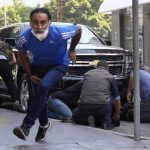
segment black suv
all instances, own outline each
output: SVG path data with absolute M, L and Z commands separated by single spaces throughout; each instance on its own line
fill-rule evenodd
M 132 54 L 129 50 L 125 50 L 119 47 L 107 46 L 101 38 L 91 29 L 87 26 L 85 25 L 81 25 L 82 29 L 82 36 L 80 41 L 76 48 L 76 51 L 77 63 L 75 64 L 70 63 L 69 67 L 69 71 L 67 73 L 60 82 L 56 85 L 54 89 L 61 89 L 66 87 L 78 81 L 83 79 L 83 74 L 93 68 L 90 64 L 95 60 L 101 59 L 105 59 L 108 63 L 109 65 L 109 69 L 110 73 L 117 79 L 117 81 L 120 93 L 122 100 L 125 100 L 128 81 L 129 75 L 132 68 Z M 30 83 L 23 69 L 18 60 L 18 64 L 16 66 L 13 71 L 14 78 L 19 90 L 20 98 L 20 102 L 25 111 L 28 107 L 28 106 L 31 94 L 32 95 Z M 0 29 L 0 39 L 10 44 L 11 45 L 15 46 L 16 42 L 23 31 L 30 27 L 30 23 L 18 23 L 12 25 L 6 26 Z M 0 96 L 7 97 L 9 96 L 7 92 L 7 89 L 5 84 L 1 79 L 0 81 Z M 54 22 L 51 24 L 54 24 L 60 26 L 65 26 L 70 24 L 68 23 L 59 23 Z M 17 58 L 17 51 L 15 48 L 13 49 Z M 68 41 L 68 46 L 69 48 L 70 41 Z

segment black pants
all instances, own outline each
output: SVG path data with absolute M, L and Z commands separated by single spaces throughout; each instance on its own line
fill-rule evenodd
M 13 101 L 14 101 L 18 99 L 18 93 L 17 88 L 14 83 L 12 72 L 12 69 L 10 65 L 7 60 L 1 59 L 0 60 L 0 75 L 4 81 L 8 89 L 9 94 L 10 94 Z
M 101 121 L 102 123 L 102 127 L 105 123 L 105 125 L 109 125 L 111 122 L 111 104 L 105 104 L 101 105 L 103 104 L 99 105 L 101 104 L 97 105 L 88 104 L 84 105 L 81 105 L 74 110 L 73 115 L 73 119 L 75 123 L 79 124 L 88 125 L 88 116 L 91 115 L 98 119 L 98 120 L 101 119 L 100 123 Z M 98 126 L 97 124 L 96 126 Z
M 140 106 L 140 122 L 143 123 L 150 123 L 150 102 L 148 99 L 147 101 L 143 102 L 145 101 L 141 101 Z M 132 103 L 127 103 L 125 104 L 124 104 L 121 110 L 121 120 L 134 121 L 134 104 Z M 129 114 L 128 112 L 130 111 L 130 115 L 127 114 Z

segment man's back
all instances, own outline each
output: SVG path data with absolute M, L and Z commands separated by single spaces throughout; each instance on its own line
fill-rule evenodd
M 99 69 L 94 69 L 86 73 L 85 73 L 84 77 L 84 81 L 83 83 L 81 95 L 79 100 L 79 104 L 106 104 L 110 102 L 111 89 L 111 85 L 113 76 L 107 70 L 103 68 L 97 68 Z

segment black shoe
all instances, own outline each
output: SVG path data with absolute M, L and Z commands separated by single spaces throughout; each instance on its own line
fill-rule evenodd
M 95 127 L 94 120 L 95 122 L 94 116 L 90 115 L 89 117 L 88 115 L 88 125 L 92 127 Z
M 13 109 L 19 112 L 23 112 L 22 113 L 24 112 L 21 105 L 20 104 L 18 100 L 16 100 L 13 104 Z
M 13 129 L 13 133 L 19 138 L 25 140 L 26 140 L 26 139 L 29 134 L 29 128 L 28 128 L 23 125 L 19 126 Z
M 103 129 L 108 130 L 109 130 L 114 128 L 114 125 L 110 124 L 104 124 Z
M 48 127 L 44 128 L 43 128 L 39 126 L 39 127 L 35 140 L 37 142 L 41 142 L 45 141 L 45 140 L 47 136 L 47 132 L 52 126 L 52 124 L 49 120 L 48 125 Z

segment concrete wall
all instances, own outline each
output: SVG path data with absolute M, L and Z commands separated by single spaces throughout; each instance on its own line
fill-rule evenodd
M 144 5 L 143 6 L 143 62 L 150 67 L 150 4 L 146 4 Z M 124 38 L 123 36 L 124 36 L 123 30 L 125 29 L 122 28 L 123 24 L 121 18 L 120 12 L 121 14 L 123 13 L 119 10 L 116 11 L 113 11 L 112 14 L 112 45 L 117 46 L 124 48 L 124 43 L 122 42 Z
M 115 46 L 119 46 L 120 48 L 120 19 L 119 15 L 120 11 L 119 10 L 117 11 L 113 11 L 112 14 L 112 45 Z
M 147 4 L 143 5 L 143 26 L 144 32 L 143 30 L 144 45 L 144 51 L 143 49 L 144 54 L 143 55 L 144 59 L 144 63 L 150 67 L 150 4 Z

